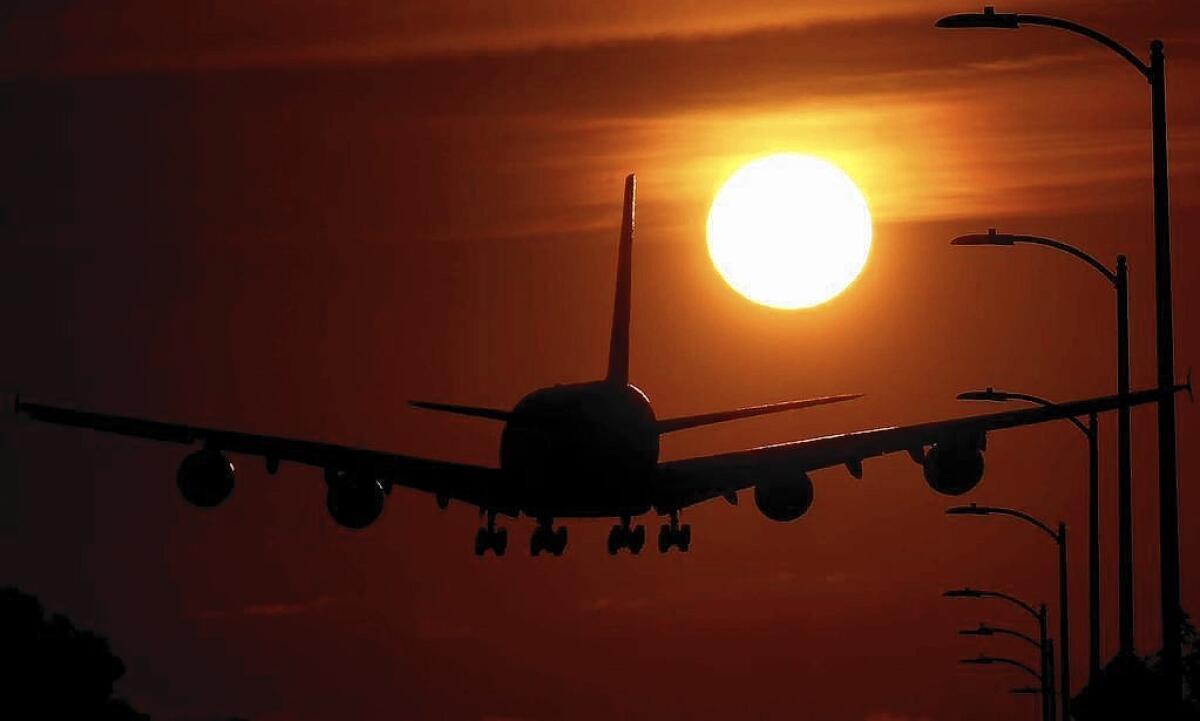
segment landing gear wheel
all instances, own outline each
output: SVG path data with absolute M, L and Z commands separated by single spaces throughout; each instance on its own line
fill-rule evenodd
M 560 527 L 554 531 L 549 550 L 557 557 L 562 555 L 567 544 L 567 531 L 566 527 Z
M 614 525 L 610 530 L 607 542 L 607 548 L 609 555 L 616 555 L 619 550 L 625 545 L 624 540 L 624 534 L 625 530 L 623 526 L 619 525 Z
M 628 541 L 628 547 L 633 555 L 639 555 L 645 544 L 646 537 L 645 526 L 639 525 L 629 534 Z
M 567 544 L 567 531 L 566 527 L 553 528 L 552 521 L 546 520 L 541 520 L 531 536 L 530 545 L 531 556 L 538 556 L 543 550 L 557 556 L 561 556 Z
M 482 557 L 489 550 L 493 551 L 497 556 L 503 556 L 507 547 L 507 529 L 503 528 L 496 529 L 495 527 L 479 529 L 475 538 L 475 554 Z
M 672 511 L 669 524 L 661 525 L 658 539 L 659 553 L 667 553 L 672 546 L 676 547 L 682 552 L 686 552 L 690 549 L 691 535 L 691 528 L 689 523 L 681 526 L 678 522 L 678 513 Z

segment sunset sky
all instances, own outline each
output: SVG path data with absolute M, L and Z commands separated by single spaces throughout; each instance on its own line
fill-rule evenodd
M 935 31 L 938 16 L 980 6 L 936 0 L 461 2 L 215 0 L 198 9 L 150 0 L 105 3 L 17 0 L 0 11 L 0 387 L 62 405 L 494 465 L 500 426 L 408 408 L 409 398 L 508 407 L 537 386 L 600 378 L 605 367 L 623 176 L 638 173 L 639 203 L 633 277 L 632 381 L 648 393 L 660 418 L 831 393 L 866 393 L 856 402 L 682 432 L 664 440 L 666 459 L 993 409 L 954 401 L 956 393 L 988 385 L 1068 400 L 1115 389 L 1112 291 L 1084 265 L 1038 248 L 950 248 L 950 237 L 991 227 L 1064 239 L 1111 263 L 1120 251 L 1130 257 L 1134 385 L 1154 382 L 1149 86 L 1114 54 L 1060 31 Z M 839 468 L 815 473 L 816 499 L 809 515 L 789 525 L 763 519 L 746 493 L 737 509 L 717 500 L 683 514 L 694 530 L 691 554 L 606 555 L 607 522 L 573 522 L 565 558 L 528 558 L 529 519 L 507 522 L 513 546 L 505 559 L 471 555 L 476 509 L 398 490 L 375 527 L 342 531 L 326 515 L 319 471 L 287 466 L 275 477 L 243 457 L 233 498 L 212 512 L 186 508 L 173 483 L 182 448 L 0 419 L 0 585 L 15 584 L 110 639 L 129 669 L 118 691 L 155 718 L 196 721 L 234 714 L 267 721 L 343 718 L 556 719 L 810 718 L 837 721 L 991 721 L 1033 713 L 1032 700 L 1007 694 L 1021 674 L 955 664 L 982 651 L 1022 656 L 1020 641 L 960 639 L 954 631 L 982 620 L 1019 627 L 1026 620 L 1001 605 L 940 599 L 941 590 L 970 583 L 1050 602 L 1056 595 L 1053 551 L 1044 537 L 1004 519 L 950 518 L 907 457 L 870 460 L 860 482 Z M 874 246 L 862 276 L 834 301 L 801 312 L 766 309 L 735 294 L 710 265 L 704 227 L 713 193 L 740 164 L 775 151 L 814 154 L 836 163 L 860 185 L 874 217 Z M 1200 16 L 1189 2 L 1041 1 L 997 8 L 1063 16 L 1106 31 L 1144 56 L 1151 37 L 1166 41 L 1175 263 L 1176 366 L 1184 372 L 1200 359 L 1200 253 L 1191 246 L 1200 217 Z M 1017 507 L 1071 525 L 1074 684 L 1086 675 L 1086 448 L 1078 433 L 1061 423 L 989 436 L 988 476 L 969 500 Z M 1160 644 L 1154 411 L 1134 411 L 1138 648 L 1148 654 Z M 1184 397 L 1178 406 L 1185 611 L 1199 615 L 1200 413 Z M 1103 418 L 1104 658 L 1115 653 L 1115 418 Z

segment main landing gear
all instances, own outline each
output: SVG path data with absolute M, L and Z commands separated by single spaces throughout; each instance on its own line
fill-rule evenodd
M 567 529 L 563 527 L 553 528 L 553 519 L 545 518 L 539 518 L 537 526 L 532 535 L 530 543 L 530 551 L 532 556 L 537 556 L 543 551 L 549 552 L 556 556 L 561 556 L 565 549 L 567 542 Z
M 658 538 L 658 545 L 660 553 L 667 553 L 673 546 L 678 548 L 681 552 L 687 552 L 690 546 L 691 534 L 690 524 L 679 525 L 678 511 L 671 511 L 670 516 L 670 523 L 661 526 Z
M 482 557 L 487 550 L 491 550 L 499 557 L 505 554 L 508 539 L 507 528 L 495 528 L 495 513 L 488 511 L 487 516 L 487 526 L 478 530 L 475 539 L 475 554 Z
M 614 555 L 623 548 L 628 548 L 633 555 L 638 555 L 644 546 L 646 534 L 644 526 L 639 525 L 631 529 L 629 516 L 622 516 L 620 524 L 613 526 L 608 537 L 607 547 L 609 555 Z

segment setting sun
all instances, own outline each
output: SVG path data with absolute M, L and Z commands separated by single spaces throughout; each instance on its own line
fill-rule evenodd
M 815 157 L 795 154 L 777 154 L 756 160 L 741 167 L 723 184 L 713 200 L 707 223 L 708 248 L 713 263 L 731 287 L 752 301 L 775 308 L 794 309 L 814 306 L 829 300 L 845 289 L 860 273 L 868 257 L 872 235 L 871 217 L 864 197 L 851 178 L 833 164 Z

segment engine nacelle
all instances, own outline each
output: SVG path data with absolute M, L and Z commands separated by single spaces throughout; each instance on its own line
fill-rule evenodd
M 814 487 L 808 475 L 802 472 L 797 474 L 780 475 L 758 483 L 754 489 L 754 498 L 756 506 L 765 517 L 776 522 L 791 522 L 805 514 L 811 506 L 814 498 Z
M 981 439 L 966 439 L 934 444 L 926 454 L 922 465 L 925 479 L 933 490 L 943 495 L 958 496 L 973 490 L 981 481 L 984 471 L 984 462 Z
M 229 496 L 233 489 L 235 481 L 234 466 L 225 455 L 214 449 L 202 449 L 187 456 L 181 463 L 177 472 L 177 484 L 183 498 L 191 505 L 205 508 L 217 506 Z
M 367 527 L 379 517 L 383 510 L 386 495 L 381 481 L 360 474 L 332 471 L 326 471 L 326 479 L 328 484 L 327 497 L 327 509 L 334 520 L 341 526 L 357 530 Z

